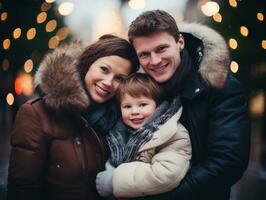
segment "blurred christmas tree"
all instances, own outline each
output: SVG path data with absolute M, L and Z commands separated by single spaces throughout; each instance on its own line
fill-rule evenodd
M 58 11 L 57 6 L 54 2 L 54 0 L 22 0 L 0 0 L 0 13 L 1 17 L 0 28 L 0 90 L 0 101 L 1 111 L 6 108 L 7 104 L 12 105 L 13 112 L 15 113 L 18 107 L 25 99 L 33 94 L 32 80 L 32 76 L 42 57 L 48 50 L 56 47 L 61 41 L 69 39 L 70 37 L 68 29 L 64 26 L 63 17 Z
M 231 65 L 231 69 L 235 74 L 235 75 L 249 90 L 261 88 L 265 89 L 266 85 L 266 29 L 265 16 L 266 0 L 231 0 L 225 1 L 219 0 L 220 9 L 219 12 L 212 17 L 210 21 L 210 25 L 221 33 L 225 37 L 229 44 L 231 57 L 234 62 Z

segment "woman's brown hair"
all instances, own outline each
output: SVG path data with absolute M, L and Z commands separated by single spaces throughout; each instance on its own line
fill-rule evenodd
M 115 55 L 121 57 L 130 61 L 132 65 L 132 68 L 131 73 L 137 71 L 139 66 L 138 58 L 137 57 L 134 49 L 128 41 L 124 39 L 110 34 L 107 34 L 100 37 L 99 40 L 92 44 L 87 47 L 78 60 L 77 65 L 80 72 L 81 80 L 84 80 L 86 74 L 92 64 L 98 59 L 102 57 L 111 56 Z

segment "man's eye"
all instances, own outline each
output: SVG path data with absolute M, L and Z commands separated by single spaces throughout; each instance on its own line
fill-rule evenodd
M 163 52 L 166 48 L 166 46 L 160 46 L 159 48 L 158 46 L 157 52 Z
M 139 53 L 139 58 L 143 58 L 141 59 L 146 58 L 150 55 L 149 54 L 145 52 L 140 54 Z

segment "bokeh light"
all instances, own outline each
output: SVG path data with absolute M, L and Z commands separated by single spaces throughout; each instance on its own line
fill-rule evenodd
M 247 37 L 249 33 L 249 31 L 247 27 L 245 26 L 241 26 L 240 29 L 241 36 L 242 35 L 245 37 Z
M 236 49 L 238 45 L 237 41 L 235 40 L 237 39 L 231 38 L 229 40 L 229 47 L 232 49 Z
M 237 62 L 236 61 L 232 61 L 230 64 L 230 68 L 233 73 L 237 73 L 239 68 L 239 66 Z
M 135 10 L 140 10 L 145 8 L 146 4 L 145 0 L 130 0 L 128 3 L 129 7 Z
M 6 51 L 7 50 L 10 48 L 11 43 L 10 39 L 5 39 L 3 42 L 3 47 Z
M 45 22 L 45 21 L 47 18 L 47 13 L 46 12 L 42 12 L 38 14 L 37 19 L 37 23 L 40 23 L 38 24 Z
M 74 4 L 70 2 L 63 2 L 65 3 L 61 3 L 58 8 L 59 13 L 64 16 L 69 15 L 73 12 L 74 8 Z

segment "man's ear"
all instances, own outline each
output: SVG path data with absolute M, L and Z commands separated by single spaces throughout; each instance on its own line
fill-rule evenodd
M 185 42 L 184 38 L 182 34 L 179 34 L 179 38 L 177 42 L 180 48 L 180 52 L 181 51 L 183 50 L 185 46 Z

